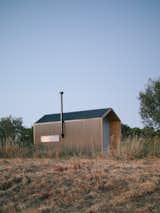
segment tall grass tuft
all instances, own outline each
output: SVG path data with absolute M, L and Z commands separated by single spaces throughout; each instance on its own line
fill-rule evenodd
M 6 143 L 4 144 L 0 144 L 0 158 L 66 158 L 74 156 L 83 156 L 94 157 L 102 154 L 98 147 L 97 147 L 93 144 L 83 148 L 78 146 L 74 147 L 70 147 L 64 144 L 64 145 L 59 148 L 55 147 L 54 144 L 44 144 L 40 143 L 35 145 L 31 144 L 30 145 L 22 144 L 17 144 L 12 141 L 6 141 Z M 160 138 L 155 137 L 146 139 L 142 138 L 135 137 L 133 138 L 128 137 L 128 138 L 121 142 L 118 150 L 114 151 L 114 155 L 112 152 L 106 152 L 102 155 L 115 157 L 119 159 L 123 158 L 128 159 L 132 159 L 150 157 L 160 157 Z
M 136 137 L 132 138 L 128 138 L 121 142 L 120 147 L 118 154 L 121 157 L 125 157 L 130 159 L 135 158 L 155 157 L 160 157 L 160 138 L 157 137 L 145 139 L 146 138 L 141 138 Z
M 76 156 L 84 156 L 84 155 L 92 157 L 93 157 L 101 152 L 100 151 L 95 145 L 88 145 L 88 147 L 84 147 L 84 148 L 77 146 L 70 147 L 64 144 L 65 145 L 61 145 L 61 147 L 55 147 L 54 144 L 43 144 L 43 143 L 26 145 L 21 144 L 17 144 L 12 141 L 7 141 L 6 143 L 2 145 L 1 143 L 0 148 L 0 158 L 66 158 Z

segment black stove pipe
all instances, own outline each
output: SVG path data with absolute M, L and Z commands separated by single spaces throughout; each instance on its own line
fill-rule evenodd
M 63 96 L 64 92 L 62 91 L 60 92 L 61 100 L 61 111 L 60 115 L 61 127 L 61 137 L 64 138 L 64 122 L 63 109 Z

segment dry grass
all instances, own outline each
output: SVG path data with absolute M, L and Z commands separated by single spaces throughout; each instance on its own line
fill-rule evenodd
M 138 138 L 134 137 L 135 138 L 129 138 L 124 141 L 121 142 L 119 150 L 117 154 L 120 158 L 131 159 L 136 159 L 148 157 L 160 157 L 160 138 L 150 138 L 146 139 L 142 138 Z
M 61 150 L 55 150 L 54 147 L 41 145 L 26 147 L 10 144 L 4 146 L 0 148 L 0 157 L 5 159 L 0 159 L 0 212 L 24 212 L 28 213 L 33 212 L 40 212 L 44 213 L 51 212 L 82 213 L 80 212 L 93 213 L 110 212 L 114 213 L 137 212 L 160 212 L 160 159 L 156 158 L 160 156 L 160 140 L 156 139 L 146 140 L 136 138 L 129 139 L 121 143 L 118 152 L 114 153 L 101 154 L 93 147 L 89 147 L 85 150 L 77 149 L 70 149 L 67 147 Z M 140 158 L 142 160 L 135 160 Z
M 134 160 L 116 160 L 105 157 L 99 157 L 92 159 L 74 157 L 67 160 L 45 159 L 0 159 L 0 212 L 68 212 L 87 212 L 85 213 L 110 212 L 116 213 L 125 212 L 160 212 L 160 159 Z
M 0 140 L 0 158 L 56 158 L 76 156 L 80 156 L 84 155 L 89 156 L 94 156 L 100 153 L 101 152 L 100 147 L 95 144 L 88 144 L 88 146 L 86 146 L 82 147 L 77 144 L 73 146 L 68 146 L 67 144 L 63 143 L 58 147 L 53 143 L 43 143 L 31 144 L 16 143 L 13 141 L 6 141 L 3 145 Z
M 3 146 L 0 146 L 0 158 L 34 158 L 56 158 L 76 156 L 90 156 L 94 157 L 98 155 L 101 155 L 101 152 L 98 147 L 97 147 L 93 144 L 89 144 L 88 147 L 84 147 L 84 148 L 76 146 L 72 147 L 69 147 L 65 144 L 61 145 L 61 149 L 55 149 L 55 148 L 54 144 L 43 144 L 41 143 L 36 145 L 24 146 L 16 144 L 12 142 L 13 143 L 7 143 Z M 135 138 L 129 138 L 124 141 L 121 142 L 118 150 L 107 154 L 112 155 L 119 159 L 136 159 L 150 157 L 160 157 L 160 138 L 156 138 L 148 139 L 139 138 L 133 137 Z

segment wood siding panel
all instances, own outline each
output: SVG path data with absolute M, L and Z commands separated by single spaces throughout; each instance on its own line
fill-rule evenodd
M 118 121 L 111 121 L 110 124 L 110 149 L 113 150 L 117 150 L 119 147 L 121 135 L 121 125 L 120 121 L 116 120 Z
M 65 121 L 64 126 L 64 138 L 60 140 L 60 142 L 55 143 L 54 146 L 58 148 L 60 148 L 66 146 L 72 148 L 78 148 L 83 149 L 88 148 L 86 149 L 95 148 L 101 150 L 103 142 L 101 141 L 103 140 L 102 135 L 102 127 L 101 122 L 102 124 L 102 119 L 100 118 L 95 118 L 93 119 L 88 119 L 69 121 Z M 34 132 L 35 136 L 34 137 L 35 143 L 39 143 L 40 141 L 41 136 L 50 135 L 54 135 L 61 134 L 61 123 L 59 122 L 55 122 L 51 123 L 38 124 L 34 124 Z

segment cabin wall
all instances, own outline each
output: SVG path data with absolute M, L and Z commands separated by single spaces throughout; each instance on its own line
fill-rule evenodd
M 121 135 L 121 123 L 118 119 L 117 121 L 113 120 L 115 121 L 110 121 L 110 149 L 113 150 L 117 150 L 119 147 Z
M 59 142 L 51 142 L 53 143 L 55 147 L 60 148 L 67 147 L 71 148 L 86 149 L 95 149 L 102 150 L 103 139 L 102 130 L 102 119 L 100 118 L 91 118 L 93 119 L 88 119 L 69 121 L 65 121 L 64 124 L 64 138 L 59 140 L 61 141 Z M 40 143 L 40 140 L 41 136 L 52 135 L 60 135 L 61 133 L 61 122 L 49 122 L 47 123 L 38 123 L 34 125 L 34 143 Z

